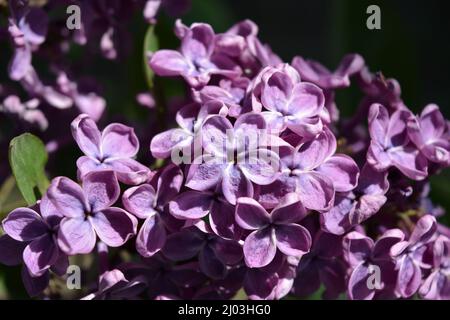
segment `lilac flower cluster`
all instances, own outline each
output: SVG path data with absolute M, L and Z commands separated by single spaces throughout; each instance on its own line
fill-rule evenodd
M 140 145 L 133 128 L 119 123 L 110 124 L 100 131 L 96 125 L 97 115 L 82 113 L 71 122 L 72 135 L 83 155 L 77 160 L 78 180 L 56 176 L 41 200 L 34 207 L 14 209 L 2 222 L 4 234 L 0 239 L 0 262 L 9 265 L 22 264 L 23 282 L 30 295 L 47 295 L 49 283 L 56 276 L 63 276 L 74 256 L 96 253 L 100 262 L 98 284 L 85 290 L 85 299 L 230 299 L 243 291 L 249 299 L 280 299 L 286 296 L 306 297 L 322 289 L 324 298 L 334 299 L 345 296 L 351 299 L 396 299 L 401 298 L 450 299 L 450 230 L 436 221 L 440 213 L 428 198 L 428 178 L 450 164 L 450 124 L 434 104 L 427 105 L 420 115 L 414 115 L 402 101 L 398 82 L 368 70 L 362 57 L 356 54 L 346 55 L 333 72 L 316 62 L 298 56 L 287 64 L 258 38 L 258 28 L 251 20 L 241 21 L 222 34 L 216 34 L 210 25 L 197 22 L 188 27 L 178 20 L 174 31 L 181 43 L 179 50 L 159 50 L 148 54 L 150 68 L 159 76 L 181 78 L 189 88 L 185 104 L 176 114 L 177 127 L 157 134 L 151 141 L 150 150 L 158 165 L 151 170 L 136 160 Z M 37 77 L 28 57 L 43 38 L 27 33 L 26 22 L 36 14 L 31 10 L 10 21 L 10 34 L 15 36 L 15 53 L 10 75 L 24 83 Z M 364 96 L 354 117 L 340 120 L 335 91 L 356 85 Z M 64 96 L 76 102 L 77 88 L 62 75 L 59 82 L 67 84 Z M 8 105 L 31 112 L 34 104 L 10 97 Z M 49 87 L 32 85 L 38 97 L 55 97 Z M 147 1 L 146 15 L 153 23 L 154 12 L 161 1 Z M 111 25 L 101 39 L 121 32 Z M 103 49 L 108 57 L 116 56 L 115 46 Z M 178 162 L 180 153 L 190 161 Z

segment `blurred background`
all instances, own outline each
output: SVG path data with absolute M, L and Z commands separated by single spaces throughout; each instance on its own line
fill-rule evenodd
M 442 0 L 415 1 L 403 0 L 377 1 L 355 0 L 318 0 L 314 1 L 292 0 L 262 0 L 254 1 L 232 0 L 192 0 L 192 8 L 181 18 L 185 24 L 199 21 L 211 24 L 217 33 L 225 31 L 233 24 L 244 19 L 252 19 L 259 27 L 260 39 L 271 46 L 272 50 L 288 63 L 296 55 L 316 60 L 333 70 L 346 53 L 355 52 L 361 54 L 372 71 L 382 71 L 385 76 L 397 79 L 401 85 L 403 100 L 411 109 L 418 112 L 428 103 L 437 103 L 446 117 L 450 119 L 450 20 L 445 8 L 448 1 Z M 155 115 L 135 102 L 136 93 L 146 90 L 146 85 L 142 65 L 142 46 L 147 25 L 142 17 L 142 13 L 137 12 L 130 23 L 129 30 L 132 37 L 132 49 L 128 57 L 120 61 L 99 60 L 86 66 L 83 62 L 83 48 L 75 47 L 71 49 L 70 55 L 80 74 L 93 74 L 101 85 L 107 104 L 108 120 L 125 118 L 138 122 L 137 134 L 144 137 L 141 145 L 144 153 L 148 154 L 149 126 L 145 120 Z M 20 268 L 8 268 L 0 265 L 0 298 L 26 298 L 20 279 Z M 55 167 L 58 175 L 75 176 L 75 160 L 80 153 L 70 144 L 61 152 L 51 155 L 49 165 Z M 450 172 L 443 172 L 440 176 L 432 179 L 432 198 L 450 213 Z M 162 48 L 176 48 L 179 44 L 172 31 L 174 19 L 162 12 L 155 30 Z M 350 89 L 338 91 L 337 102 L 343 116 L 350 116 L 356 109 L 360 96 L 357 90 Z M 0 41 L 0 84 L 9 81 L 6 68 L 11 55 L 11 49 L 7 41 Z M 367 30 L 367 6 L 377 4 L 381 10 L 381 30 Z M 181 88 L 171 80 L 167 80 L 166 94 L 176 94 Z M 8 137 L 10 125 L 0 120 L 0 139 Z M 0 163 L 7 163 L 7 140 L 0 148 Z M 51 122 L 49 130 L 66 130 L 69 135 L 69 128 Z M 33 65 L 44 74 L 46 65 L 40 65 L 37 59 Z M 0 27 L 5 27 L 7 23 L 5 15 L 0 15 Z M 0 185 L 4 184 L 6 178 L 0 174 Z M 45 140 L 46 134 L 39 134 Z

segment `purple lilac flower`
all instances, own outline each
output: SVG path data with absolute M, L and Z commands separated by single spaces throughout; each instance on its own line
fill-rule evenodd
M 450 266 L 450 239 L 445 236 L 439 236 L 435 241 L 433 247 L 433 267 L 432 271 L 425 280 L 419 289 L 419 293 L 424 299 L 441 300 L 450 300 L 450 284 L 449 280 Z
M 337 298 L 339 294 L 345 291 L 345 282 L 346 268 L 341 258 L 342 254 L 342 237 L 319 230 L 315 231 L 313 242 L 310 252 L 303 256 L 300 261 L 297 268 L 296 277 L 293 286 L 293 293 L 297 296 L 303 297 L 308 296 L 320 289 L 321 284 L 325 285 L 325 290 L 323 296 L 328 299 L 333 299 Z
M 356 231 L 351 232 L 346 235 L 343 240 L 343 244 L 344 256 L 351 269 L 350 276 L 348 280 L 348 294 L 350 299 L 365 300 L 370 300 L 376 296 L 387 298 L 395 297 L 395 288 L 397 273 L 395 270 L 395 264 L 393 260 L 390 256 L 390 249 L 396 244 L 403 240 L 404 236 L 403 232 L 398 229 L 393 229 L 387 231 L 375 242 L 370 238 Z M 371 275 L 374 275 L 374 279 L 370 279 Z M 375 281 L 381 281 L 378 285 Z M 379 271 L 379 274 L 374 274 Z
M 329 211 L 325 212 L 321 215 L 321 223 L 323 229 L 334 234 L 341 235 L 348 231 L 353 227 L 359 225 L 372 216 L 377 213 L 386 202 L 387 198 L 385 195 L 389 188 L 389 183 L 387 177 L 387 172 L 379 172 L 373 169 L 370 165 L 366 164 L 363 168 L 356 188 L 349 192 L 343 193 L 336 193 L 334 205 Z
M 157 180 L 157 185 L 156 189 L 150 184 L 143 184 L 139 186 L 131 188 L 125 191 L 122 197 L 122 201 L 126 209 L 137 217 L 145 220 L 139 231 L 136 241 L 136 249 L 141 256 L 146 257 L 150 257 L 159 251 L 165 245 L 167 234 L 166 229 L 162 218 L 166 205 L 179 191 L 183 182 L 183 175 L 180 169 L 173 164 L 166 167 L 161 173 Z
M 271 145 L 283 144 L 277 137 L 263 133 L 267 126 L 262 116 L 256 113 L 248 113 L 239 117 L 233 126 L 227 118 L 219 115 L 212 115 L 205 120 L 201 129 L 202 143 L 204 152 L 189 168 L 186 186 L 197 191 L 204 191 L 216 187 L 219 183 L 225 197 L 231 204 L 235 204 L 238 197 L 253 195 L 254 190 L 252 182 L 261 185 L 269 184 L 275 180 L 279 164 L 279 158 L 276 153 L 268 149 Z
M 411 143 L 407 130 L 408 121 L 413 118 L 412 112 L 404 110 L 397 110 L 390 116 L 386 108 L 378 104 L 371 105 L 369 116 L 369 130 L 371 139 L 371 144 L 367 156 L 367 162 L 379 171 L 384 171 L 393 166 L 400 170 L 406 176 L 414 180 L 423 180 L 427 175 L 427 160 L 417 148 Z
M 323 126 L 320 115 L 324 107 L 325 99 L 322 90 L 315 85 L 307 82 L 300 82 L 300 77 L 295 69 L 286 64 L 276 67 L 267 67 L 261 71 L 260 75 L 261 83 L 255 86 L 253 95 L 256 95 L 253 102 L 253 110 L 260 111 L 261 106 L 268 110 L 267 112 L 262 112 L 268 124 L 268 127 L 275 132 L 281 132 L 288 128 L 302 137 L 311 138 L 317 135 L 323 130 Z M 257 101 L 259 96 L 260 102 Z
M 236 222 L 244 229 L 253 231 L 246 238 L 243 246 L 246 265 L 252 268 L 259 268 L 264 267 L 271 263 L 275 256 L 278 249 L 285 255 L 299 258 L 309 251 L 311 246 L 311 237 L 307 229 L 296 223 L 306 215 L 306 211 L 295 194 L 288 194 L 270 214 L 256 201 L 251 198 L 239 198 L 236 207 Z
M 294 282 L 296 265 L 299 261 L 291 256 L 291 261 L 278 251 L 271 263 L 264 267 L 260 268 L 251 268 L 247 270 L 243 283 L 244 289 L 250 300 L 277 300 L 282 298 L 287 295 L 290 291 Z
M 180 232 L 171 234 L 167 239 L 166 243 L 162 251 L 167 258 L 173 261 L 186 261 L 198 256 L 199 265 L 200 269 L 204 274 L 213 279 L 223 279 L 227 274 L 227 266 L 235 265 L 242 260 L 243 255 L 242 250 L 242 246 L 236 241 L 224 239 L 218 236 L 200 231 L 197 227 L 191 227 L 181 230 Z
M 37 277 L 41 276 L 49 269 L 58 262 L 66 257 L 60 250 L 57 243 L 57 236 L 59 223 L 62 218 L 61 214 L 45 195 L 35 208 L 19 208 L 12 211 L 2 222 L 3 230 L 13 239 L 27 244 L 23 251 L 23 261 L 32 277 Z
M 111 206 L 119 199 L 120 190 L 116 175 L 113 171 L 96 171 L 87 174 L 84 178 L 81 186 L 66 177 L 58 177 L 53 180 L 48 192 L 48 197 L 64 217 L 61 221 L 58 236 L 59 247 L 69 255 L 90 253 L 94 248 L 97 235 L 107 246 L 118 247 L 124 244 L 128 239 L 136 234 L 137 224 L 136 218 L 120 208 Z
M 430 161 L 448 166 L 450 165 L 450 141 L 446 135 L 448 130 L 446 122 L 437 105 L 431 104 L 426 106 L 419 117 L 409 120 L 408 125 L 408 133 L 410 138 L 416 145 L 424 156 Z
M 260 200 L 268 207 L 272 207 L 278 202 L 281 197 L 290 192 L 298 192 L 302 203 L 307 209 L 322 211 L 328 211 L 333 205 L 336 191 L 341 192 L 348 192 L 356 187 L 359 175 L 359 169 L 353 159 L 346 155 L 340 154 L 335 154 L 336 150 L 336 140 L 333 134 L 329 129 L 325 128 L 324 131 L 313 140 L 305 143 L 300 143 L 296 148 L 292 147 L 287 147 L 280 149 L 281 165 L 281 174 L 276 182 L 270 185 L 262 187 L 260 193 Z
M 436 221 L 434 217 L 430 215 L 426 215 L 419 220 L 418 220 L 415 227 L 408 240 L 409 241 L 402 241 L 394 245 L 391 249 L 391 256 L 396 259 L 396 268 L 398 271 L 398 275 L 396 287 L 397 290 L 402 297 L 406 298 L 410 297 L 417 292 L 421 284 L 422 276 L 422 269 L 430 269 L 431 267 L 430 263 L 425 260 L 425 254 L 427 250 L 427 246 L 430 242 L 435 234 L 437 227 Z
M 181 39 L 181 46 L 180 51 L 170 50 L 159 50 L 152 55 L 149 63 L 154 72 L 161 76 L 181 76 L 193 87 L 201 87 L 205 85 L 209 82 L 211 75 L 216 74 L 231 76 L 236 76 L 238 72 L 228 69 L 223 69 L 216 64 L 220 62 L 214 59 L 214 43 L 215 35 L 213 30 L 210 25 L 202 23 L 194 23 L 189 28 L 185 26 L 179 21 L 177 21 L 177 34 Z
M 99 281 L 98 290 L 94 293 L 90 294 L 81 300 L 108 300 L 131 299 L 136 298 L 141 292 L 145 290 L 145 284 L 137 279 L 131 281 L 127 280 L 122 272 L 117 269 L 113 269 L 115 270 L 107 271 L 100 276 Z
M 79 147 L 85 155 L 76 160 L 80 178 L 82 178 L 90 172 L 100 170 L 112 170 L 116 173 L 119 180 L 124 183 L 133 185 L 142 183 L 148 180 L 151 176 L 150 170 L 132 158 L 136 155 L 139 149 L 139 142 L 133 128 L 117 123 L 109 124 L 101 133 L 98 129 L 94 121 L 87 114 L 81 114 L 72 123 L 72 134 Z
M 10 7 L 11 15 L 10 17 L 8 30 L 14 46 L 14 53 L 9 65 L 9 74 L 10 78 L 17 81 L 22 79 L 28 72 L 31 67 L 32 57 L 32 51 L 34 50 L 45 41 L 48 27 L 48 16 L 42 9 L 35 7 L 30 7 L 24 2 L 17 0 L 10 0 Z

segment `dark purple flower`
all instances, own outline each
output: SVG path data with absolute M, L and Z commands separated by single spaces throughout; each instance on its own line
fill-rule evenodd
M 333 299 L 337 298 L 339 294 L 345 290 L 345 284 L 346 268 L 341 258 L 342 252 L 342 238 L 332 234 L 318 230 L 315 234 L 311 251 L 302 257 L 297 268 L 297 272 L 293 288 L 293 293 L 298 296 L 304 297 L 312 294 L 319 290 L 322 283 L 326 289 L 323 296 L 329 299 Z
M 437 228 L 436 219 L 430 215 L 426 215 L 417 221 L 416 225 L 408 240 L 409 241 L 402 241 L 394 245 L 391 249 L 391 256 L 396 259 L 398 274 L 396 288 L 400 295 L 405 298 L 410 297 L 417 292 L 421 284 L 423 274 L 422 269 L 430 269 L 431 267 L 424 259 L 425 252 L 427 251 L 427 246 L 435 234 Z
M 408 123 L 408 133 L 410 138 L 416 145 L 425 157 L 429 160 L 433 162 L 448 166 L 450 163 L 450 140 L 447 131 L 447 124 L 437 105 L 431 104 L 426 106 L 419 117 L 410 119 Z
M 227 266 L 235 265 L 242 260 L 243 255 L 242 250 L 242 246 L 236 241 L 224 239 L 215 235 L 203 232 L 194 227 L 184 229 L 177 233 L 174 233 L 167 237 L 167 241 L 162 251 L 166 257 L 173 261 L 186 261 L 198 256 L 200 270 L 209 277 L 215 279 L 223 279 L 227 274 Z
M 19 208 L 14 210 L 4 219 L 2 223 L 4 231 L 13 239 L 27 244 L 23 251 L 23 260 L 30 273 L 33 277 L 37 277 L 41 276 L 61 259 L 64 255 L 60 250 L 57 244 L 57 234 L 60 220 L 62 219 L 62 215 L 54 206 L 47 196 L 44 196 L 36 208 Z
M 450 300 L 450 282 L 449 278 L 450 270 L 450 240 L 445 236 L 440 235 L 435 241 L 433 247 L 433 267 L 432 271 L 424 281 L 419 290 L 419 294 L 425 299 L 440 300 Z
M 284 255 L 299 258 L 309 251 L 311 246 L 311 237 L 307 229 L 296 223 L 306 215 L 306 211 L 295 194 L 288 194 L 270 214 L 256 201 L 251 198 L 239 198 L 236 207 L 236 222 L 244 229 L 253 231 L 246 238 L 244 244 L 245 263 L 251 268 L 259 268 L 264 267 L 271 263 L 275 256 L 278 248 Z
M 356 231 L 348 233 L 343 239 L 343 243 L 344 257 L 350 267 L 351 271 L 348 281 L 348 295 L 350 299 L 361 300 L 372 300 L 376 294 L 383 296 L 383 294 L 387 297 L 394 297 L 394 293 L 397 273 L 395 270 L 395 264 L 389 253 L 392 247 L 404 239 L 404 233 L 399 229 L 392 229 L 387 231 L 375 242 L 370 238 Z
M 324 212 L 321 216 L 321 222 L 322 226 L 325 230 L 334 234 L 341 235 L 355 226 L 359 225 L 366 220 L 378 212 L 382 206 L 386 203 L 387 199 L 385 195 L 389 188 L 389 183 L 387 179 L 387 172 L 379 172 L 370 167 L 367 163 L 363 168 L 360 175 L 357 187 L 352 191 L 345 193 L 336 193 L 335 203 L 331 210 Z
M 411 142 L 408 136 L 407 128 L 408 122 L 414 117 L 410 111 L 402 110 L 397 110 L 390 117 L 386 108 L 379 104 L 373 104 L 370 109 L 369 116 L 369 129 L 371 142 L 367 156 L 368 163 L 378 171 L 384 171 L 393 166 L 400 170 L 406 176 L 414 180 L 423 180 L 427 175 L 427 160 L 417 148 Z
M 154 187 L 149 184 L 145 184 L 135 187 L 130 188 L 123 193 L 122 200 L 125 208 L 130 212 L 139 218 L 145 220 L 139 231 L 136 241 L 136 248 L 139 254 L 145 257 L 150 257 L 159 251 L 165 245 L 167 233 L 162 217 L 166 204 L 177 194 L 178 194 L 183 182 L 183 175 L 180 169 L 173 164 L 166 167 L 161 173 L 157 180 L 157 185 L 156 192 Z

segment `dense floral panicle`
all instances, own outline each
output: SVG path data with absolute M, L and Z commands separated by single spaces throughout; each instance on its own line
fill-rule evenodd
M 161 132 L 146 131 L 155 172 L 136 160 L 140 142 L 133 128 L 119 123 L 111 123 L 100 132 L 96 122 L 109 113 L 96 82 L 73 72 L 65 58 L 72 43 L 97 47 L 104 58 L 113 60 L 126 57 L 128 49 L 127 25 L 135 9 L 139 9 L 148 23 L 156 24 L 159 9 L 163 7 L 171 15 L 180 15 L 191 1 L 181 0 L 113 1 L 107 5 L 105 0 L 74 1 L 82 7 L 81 29 L 63 33 L 51 14 L 61 3 L 52 0 L 47 7 L 28 7 L 25 1 L 10 1 L 10 16 L 7 33 L 13 50 L 9 71 L 10 78 L 21 85 L 25 95 L 0 85 L 0 113 L 34 126 L 51 130 L 56 118 L 45 111 L 51 106 L 64 112 L 73 105 L 80 114 L 71 123 L 72 136 L 84 155 L 77 160 L 79 183 L 65 177 L 56 177 L 35 207 L 13 209 L 2 222 L 4 234 L 0 238 L 0 262 L 7 265 L 22 265 L 22 280 L 29 295 L 42 295 L 52 277 L 65 275 L 69 256 L 93 254 L 96 246 L 99 263 L 98 280 L 88 284 L 88 295 L 82 299 L 231 299 L 242 289 L 249 299 L 281 299 L 290 295 L 305 297 L 323 288 L 323 297 L 332 300 L 346 295 L 349 299 L 389 299 L 400 298 L 449 299 L 450 229 L 435 221 L 444 211 L 429 198 L 429 176 L 450 165 L 450 124 L 435 104 L 427 105 L 419 115 L 414 115 L 403 102 L 399 82 L 378 72 L 372 74 L 359 54 L 345 55 L 335 70 L 329 70 L 318 62 L 297 56 L 287 64 L 259 39 L 257 25 L 249 20 L 238 22 L 223 33 L 216 33 L 208 23 L 195 23 L 187 26 L 177 19 L 173 30 L 180 43 L 179 50 L 162 49 L 144 54 L 156 76 L 182 77 L 186 87 L 185 95 L 164 106 L 159 86 L 137 95 L 137 101 L 151 113 L 158 112 L 158 128 L 166 128 Z M 355 84 L 363 96 L 352 119 L 340 117 L 336 93 Z M 54 81 L 38 73 L 32 64 L 33 53 L 51 61 Z M 164 107 L 173 115 L 177 126 L 171 129 L 163 112 Z M 48 28 L 50 34 L 60 31 L 60 41 L 46 41 Z M 56 151 L 54 139 L 49 141 L 47 150 Z M 108 247 L 120 247 L 108 254 Z

